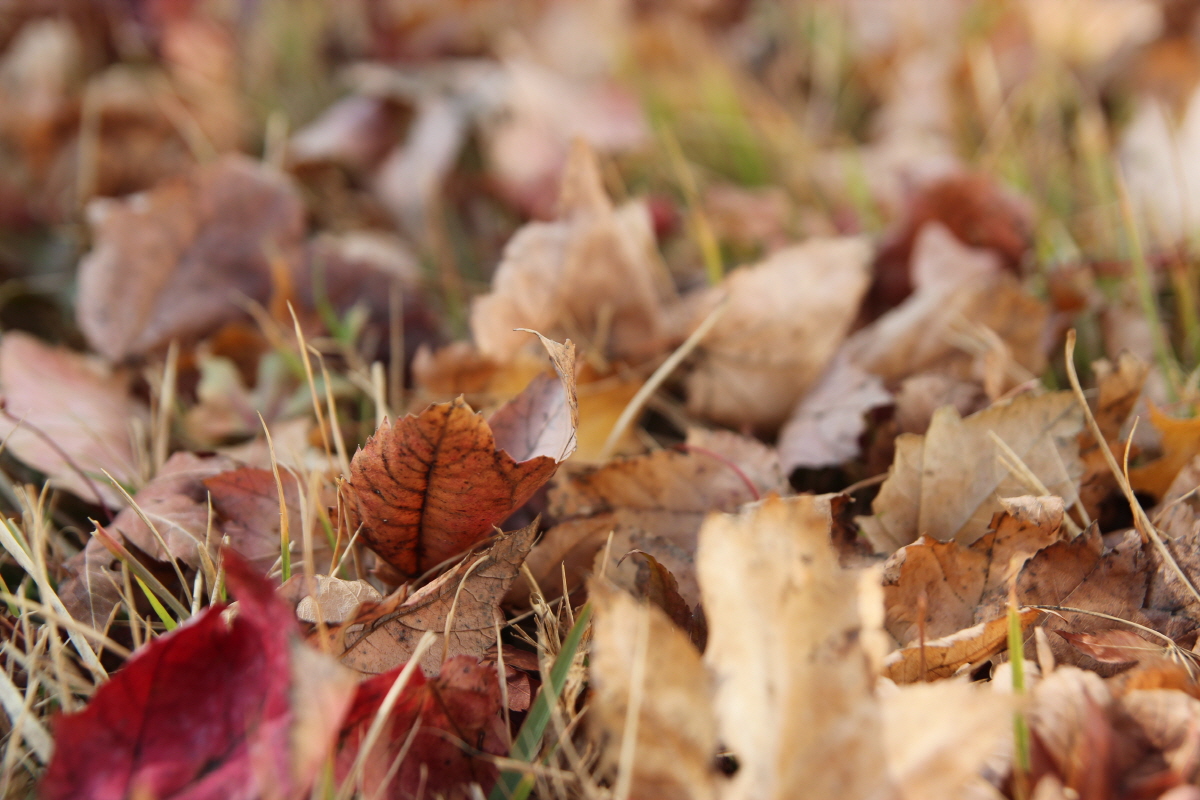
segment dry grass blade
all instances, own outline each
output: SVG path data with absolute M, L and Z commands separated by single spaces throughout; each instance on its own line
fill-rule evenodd
M 1082 408 L 1088 427 L 1096 441 L 1101 444 L 1099 448 L 1113 476 L 1126 498 L 1134 516 L 1135 526 L 1145 541 L 1151 542 L 1164 561 L 1180 579 L 1195 599 L 1200 603 L 1200 593 L 1192 579 L 1182 568 L 1163 540 L 1160 533 L 1148 517 L 1137 498 L 1124 472 L 1107 446 L 1103 444 L 1106 440 L 1088 405 L 1076 372 L 1073 359 L 1076 340 L 1074 329 L 1067 332 L 1065 348 L 1065 363 L 1069 381 L 1079 404 Z

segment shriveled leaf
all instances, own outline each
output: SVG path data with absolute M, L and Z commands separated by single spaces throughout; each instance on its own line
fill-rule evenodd
M 1143 661 L 1160 660 L 1165 657 L 1165 650 L 1161 642 L 1152 642 L 1131 629 L 1113 628 L 1091 633 L 1076 633 L 1060 630 L 1055 632 L 1069 642 L 1077 649 L 1099 662 L 1114 664 L 1126 664 Z
M 382 601 L 382 596 L 374 587 L 362 580 L 349 581 L 330 576 L 317 575 L 315 592 L 302 598 L 296 608 L 296 615 L 300 620 L 308 622 L 321 622 L 327 624 L 340 624 L 352 618 L 356 609 L 364 603 Z
M 1130 532 L 1112 549 L 1106 548 L 1099 533 L 1093 528 L 1069 542 L 1061 542 L 1044 549 L 1026 563 L 1017 581 L 1017 597 L 1019 603 L 1068 607 L 1097 612 L 1153 627 L 1159 623 L 1143 614 L 1142 609 L 1156 561 L 1134 532 Z M 1044 626 L 1050 630 L 1064 629 L 1079 633 L 1091 633 L 1118 626 L 1113 622 L 1085 614 L 1065 613 L 1048 618 Z M 1068 664 L 1083 663 L 1091 667 L 1097 666 L 1065 642 L 1052 639 L 1051 643 L 1057 661 Z
M 0 416 L 0 435 L 10 453 L 48 476 L 53 485 L 67 490 L 89 501 L 116 507 L 124 504 L 120 494 L 102 474 L 106 470 L 123 485 L 136 485 L 142 478 L 134 450 L 133 430 L 149 421 L 146 408 L 130 396 L 128 375 L 110 370 L 94 360 L 62 348 L 50 346 L 23 332 L 9 331 L 0 338 L 0 388 L 8 415 Z M 46 438 L 17 423 L 18 419 L 36 427 Z
M 700 346 L 697 365 L 686 381 L 689 411 L 724 424 L 767 431 L 779 428 L 800 398 L 817 383 L 852 324 L 869 278 L 869 247 L 863 239 L 813 239 L 804 244 L 780 250 L 761 263 L 733 272 L 701 307 L 697 325 L 722 297 L 728 297 L 727 306 Z
M 552 458 L 557 463 L 564 461 L 575 451 L 579 414 L 575 375 L 575 345 L 569 340 L 560 345 L 539 335 L 551 358 L 559 377 L 540 375 L 518 396 L 492 414 L 488 422 L 495 438 L 496 447 L 508 453 L 515 461 L 522 462 L 543 456 Z
M 428 679 L 419 671 L 412 674 L 391 711 L 373 748 L 364 756 L 361 778 L 357 785 L 364 796 L 400 800 L 422 797 L 471 798 L 470 785 L 477 784 L 487 793 L 498 773 L 488 756 L 500 756 L 506 753 L 500 702 L 500 689 L 495 667 L 480 665 L 474 657 L 460 656 L 447 660 L 437 675 Z M 339 782 L 347 778 L 383 700 L 400 672 L 400 667 L 362 682 L 342 725 L 334 770 Z
M 502 361 L 510 360 L 529 341 L 519 328 L 538 330 L 555 340 L 570 336 L 617 359 L 639 360 L 655 354 L 664 345 L 663 291 L 650 216 L 642 204 L 631 204 L 615 210 L 605 193 L 595 154 L 583 141 L 576 141 L 563 177 L 560 218 L 551 223 L 531 222 L 510 239 L 493 279 L 492 292 L 476 300 L 471 309 L 471 329 L 482 353 Z
M 686 451 L 665 450 L 579 471 L 551 489 L 549 512 L 560 523 L 548 531 L 530 556 L 529 567 L 544 592 L 555 594 L 561 589 L 561 565 L 565 563 L 568 586 L 580 586 L 600 550 L 605 547 L 610 532 L 614 534 L 610 568 L 628 551 L 636 549 L 650 553 L 679 579 L 681 592 L 690 605 L 699 601 L 692 564 L 697 532 L 706 513 L 713 510 L 730 511 L 771 491 L 784 491 L 787 487 L 773 450 L 757 441 L 727 432 L 690 435 Z
M 998 437 L 1049 491 L 1070 506 L 1077 497 L 1075 481 L 1080 473 L 1077 436 L 1082 426 L 1082 416 L 1070 391 L 1037 396 L 1022 396 L 961 420 L 954 408 L 940 408 L 924 437 L 908 433 L 897 438 L 894 464 L 872 506 L 875 516 L 860 519 L 864 533 L 879 552 L 891 552 L 923 535 L 943 541 L 955 540 L 968 545 L 983 535 L 993 514 L 1001 510 L 1000 498 L 1029 494 L 1029 487 L 1003 464 L 1001 448 L 992 437 Z
M 1117 734 L 1114 728 L 1114 700 L 1106 683 L 1096 674 L 1066 666 L 1058 668 L 1034 687 L 1027 717 L 1030 729 L 1047 757 L 1047 771 L 1078 797 L 1109 797 L 1116 777 L 1129 762 L 1128 753 L 1121 754 L 1117 749 Z
M 242 314 L 236 299 L 245 296 L 263 303 L 269 299 L 273 283 L 273 260 L 289 270 L 298 258 L 305 227 L 303 203 L 284 175 L 240 156 L 229 156 L 161 184 L 147 194 L 126 200 L 99 200 L 88 210 L 96 245 L 81 263 L 76 313 L 81 327 L 93 348 L 114 361 L 163 347 L 173 339 L 195 338 Z
M 1034 554 L 1064 538 L 1062 500 L 1056 497 L 1022 497 L 1005 501 L 1006 510 L 993 518 L 990 532 L 968 547 L 955 541 L 939 542 L 924 537 L 896 551 L 888 560 L 884 573 L 885 628 L 903 646 L 913 643 L 920 634 L 922 625 L 918 615 L 923 602 L 926 610 L 923 626 L 926 639 L 936 639 L 1004 614 L 1010 582 Z
M 147 644 L 101 687 L 82 712 L 60 718 L 55 726 L 56 754 L 40 787 L 43 798 L 124 798 L 134 796 L 210 798 L 273 796 L 283 798 L 306 798 L 321 762 L 334 744 L 337 723 L 354 696 L 353 674 L 315 653 L 298 654 L 299 636 L 290 608 L 276 597 L 273 585 L 236 557 L 226 556 L 226 580 L 239 605 L 231 623 L 223 605 L 209 607 L 188 624 Z M 325 675 L 320 683 L 305 679 L 315 674 Z M 302 695 L 292 694 L 301 684 L 308 688 Z M 315 670 L 314 658 L 324 663 Z
M 940 638 L 912 645 L 892 653 L 885 659 L 882 672 L 887 677 L 900 684 L 913 683 L 935 677 L 945 678 L 955 675 L 961 668 L 979 663 L 1006 648 L 1009 622 L 1006 616 L 997 616 L 991 620 Z M 1042 613 L 1035 609 L 1025 609 L 1020 612 L 1021 625 L 1025 627 L 1033 623 Z
M 602 742 L 604 764 L 610 769 L 619 765 L 629 715 L 636 714 L 637 724 L 630 779 L 630 798 L 648 799 L 700 800 L 717 797 L 717 774 L 713 765 L 717 742 L 717 724 L 711 708 L 712 681 L 696 649 L 684 634 L 655 606 L 637 602 L 625 592 L 596 581 L 589 583 L 589 597 L 595 608 L 589 666 L 595 696 L 590 707 Z
M 934 370 L 966 379 L 985 368 L 984 358 L 965 351 L 956 343 L 971 339 L 982 354 L 999 341 L 1007 351 L 1004 380 L 1011 385 L 1040 374 L 1046 365 L 1041 331 L 1048 315 L 1044 304 L 1021 291 L 1016 278 L 1002 270 L 994 253 L 963 246 L 942 224 L 934 223 L 923 226 L 914 246 L 912 269 L 916 290 L 904 302 L 852 336 L 845 346 L 850 361 L 882 378 L 890 388 L 909 376 Z
M 809 496 L 786 500 L 771 498 L 737 516 L 711 515 L 703 526 L 697 563 L 710 632 L 704 660 L 716 679 L 716 707 L 720 735 L 741 765 L 723 796 L 730 798 L 864 798 L 887 795 L 893 790 L 884 763 L 881 713 L 873 693 L 874 676 L 862 640 L 854 574 L 841 569 L 830 541 L 828 517 Z
M 893 396 L 883 388 L 881 380 L 851 363 L 843 357 L 836 357 L 814 388 L 794 408 L 780 433 L 777 445 L 783 467 L 789 473 L 797 467 L 816 468 L 840 465 L 860 454 L 859 439 L 866 429 L 865 414 L 873 409 L 891 404 Z
M 499 604 L 516 578 L 537 534 L 536 523 L 523 529 L 500 536 L 493 545 L 481 554 L 467 558 L 462 563 L 413 594 L 395 612 L 375 620 L 363 630 L 345 632 L 342 662 L 362 673 L 374 674 L 383 673 L 408 660 L 422 634 L 429 630 L 438 634 L 438 640 L 425 654 L 422 664 L 427 674 L 436 674 L 444 658 L 464 654 L 481 658 L 495 642 L 496 622 L 500 620 Z M 451 612 L 453 616 L 448 643 L 443 636 Z

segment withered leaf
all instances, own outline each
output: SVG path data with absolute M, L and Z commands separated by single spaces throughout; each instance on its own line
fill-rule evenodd
M 573 349 L 569 342 L 555 358 L 560 380 L 535 380 L 519 397 L 498 411 L 497 432 L 460 397 L 450 403 L 436 404 L 393 425 L 385 422 L 354 456 L 347 489 L 353 523 L 362 525 L 362 540 L 405 576 L 416 576 L 473 546 L 531 497 L 553 475 L 559 463 L 573 452 L 577 409 L 574 398 Z
M 725 296 L 728 304 L 698 349 L 698 363 L 686 380 L 689 411 L 727 425 L 765 430 L 778 429 L 799 399 L 818 381 L 853 322 L 868 281 L 870 249 L 864 239 L 814 239 L 774 253 L 762 263 L 732 272 L 721 287 L 711 290 L 709 301 L 700 305 L 696 325 Z
M 428 630 L 438 634 L 437 641 L 425 654 L 421 663 L 427 674 L 436 674 L 444 658 L 457 655 L 483 656 L 494 643 L 500 614 L 499 603 L 515 579 L 537 533 L 536 522 L 523 529 L 502 535 L 483 553 L 470 557 L 409 597 L 394 613 L 376 620 L 363 631 L 346 632 L 341 662 L 363 673 L 378 674 L 402 664 L 409 658 L 422 634 Z M 448 644 L 445 639 L 447 619 L 453 610 Z
M 0 416 L 0 435 L 10 453 L 48 476 L 52 484 L 90 501 L 118 507 L 125 501 L 102 474 L 105 470 L 124 485 L 139 484 L 142 479 L 132 440 L 134 427 L 149 421 L 146 408 L 130 396 L 128 375 L 110 370 L 97 361 L 62 348 L 50 346 L 25 333 L 10 330 L 0 338 L 0 388 L 8 415 Z M 45 437 L 39 435 L 18 420 L 36 427 Z M 69 455 L 73 468 L 63 456 Z
M 917 615 L 923 604 L 926 609 L 924 632 L 926 639 L 938 639 L 1003 614 L 1009 584 L 1030 557 L 1064 537 L 1062 500 L 1056 497 L 1022 497 L 1005 501 L 1006 510 L 994 517 L 988 534 L 968 547 L 955 541 L 941 542 L 924 537 L 896 551 L 887 561 L 884 575 L 885 627 L 902 647 L 918 639 L 922 627 Z
M 1130 629 L 1112 628 L 1092 633 L 1077 633 L 1061 630 L 1055 631 L 1058 635 L 1070 642 L 1075 648 L 1099 662 L 1115 664 L 1125 664 L 1143 661 L 1161 660 L 1166 655 L 1162 642 L 1153 642 Z
M 632 767 L 630 797 L 645 800 L 702 800 L 715 797 L 717 776 L 713 767 L 717 741 L 717 725 L 711 707 L 712 680 L 691 641 L 655 606 L 637 602 L 625 592 L 593 580 L 587 592 L 596 609 L 590 658 L 590 673 L 595 695 L 591 706 L 598 732 L 604 734 L 603 751 L 608 768 L 617 765 L 631 710 L 631 694 L 641 692 L 637 707 L 636 754 Z
M 881 714 L 873 693 L 874 676 L 862 643 L 855 574 L 841 569 L 830 541 L 828 517 L 809 496 L 785 500 L 771 498 L 737 516 L 711 515 L 701 531 L 697 565 L 710 630 L 704 659 L 716 678 L 716 707 L 720 736 L 741 763 L 724 796 L 731 798 L 867 798 L 891 788 L 884 765 Z
M 644 204 L 632 204 L 614 209 L 604 190 L 596 157 L 589 146 L 577 140 L 563 177 L 560 218 L 553 222 L 530 222 L 507 243 L 502 261 L 494 275 L 491 293 L 474 301 L 470 322 L 475 339 L 484 354 L 505 362 L 526 345 L 527 339 L 513 329 L 535 329 L 555 338 L 570 337 L 587 342 L 613 358 L 637 360 L 653 355 L 664 345 L 663 290 L 651 221 Z
M 895 459 L 890 473 L 873 503 L 874 516 L 859 519 L 864 533 L 879 552 L 889 553 L 923 535 L 943 541 L 955 540 L 968 545 L 983 535 L 993 514 L 1001 510 L 1000 498 L 1028 494 L 1029 488 L 1005 466 L 1002 449 L 993 436 L 1005 444 L 1053 495 L 1061 496 L 1068 507 L 1077 500 L 1076 481 L 1082 468 L 1079 462 L 1077 436 L 1082 426 L 1082 415 L 1070 391 L 1037 396 L 1020 396 L 1007 404 L 995 406 L 962 420 L 951 406 L 937 410 L 926 435 L 905 434 L 897 437 Z
M 96 244 L 80 264 L 76 311 L 82 330 L 95 350 L 115 361 L 145 353 L 178 338 L 185 339 L 206 333 L 242 313 L 235 300 L 241 295 L 264 303 L 270 295 L 277 263 L 287 275 L 297 262 L 305 228 L 303 202 L 284 175 L 241 156 L 228 156 L 163 183 L 148 193 L 125 200 L 99 200 L 88 210 Z
M 683 597 L 692 606 L 699 600 L 692 564 L 697 532 L 706 513 L 713 510 L 733 511 L 741 504 L 787 487 L 773 450 L 760 442 L 728 432 L 690 433 L 686 451 L 668 450 L 626 459 L 619 459 L 601 467 L 583 469 L 555 485 L 550 492 L 550 514 L 561 522 L 549 530 L 530 556 L 529 567 L 544 592 L 552 595 L 561 590 L 561 565 L 565 563 L 569 587 L 579 586 L 612 532 L 614 537 L 609 568 L 621 569 L 616 563 L 628 551 L 636 549 L 650 553 L 677 577 Z
M 940 638 L 912 645 L 889 654 L 883 665 L 883 674 L 897 683 L 904 684 L 926 680 L 931 677 L 950 677 L 966 666 L 978 663 L 1007 647 L 1008 621 L 1007 616 L 997 616 L 988 621 Z M 1033 623 L 1042 613 L 1035 609 L 1022 609 L 1019 613 L 1023 629 Z

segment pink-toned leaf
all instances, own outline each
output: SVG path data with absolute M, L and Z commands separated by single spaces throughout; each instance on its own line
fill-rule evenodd
M 132 438 L 133 428 L 149 419 L 145 407 L 129 395 L 127 375 L 109 370 L 96 361 L 63 348 L 50 346 L 22 332 L 7 332 L 0 341 L 0 387 L 8 414 L 0 417 L 0 436 L 6 439 L 6 450 L 36 469 L 47 474 L 52 484 L 90 501 L 117 507 L 124 502 L 102 473 L 106 471 L 123 484 L 137 484 L 141 478 Z M 33 432 L 32 425 L 43 435 Z

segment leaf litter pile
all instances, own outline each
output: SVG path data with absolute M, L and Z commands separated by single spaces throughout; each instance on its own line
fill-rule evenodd
M 860 798 L 1200 799 L 1200 254 L 1200 2 L 1135 0 L 783 0 L 487 0 L 436 2 L 0 0 L 0 734 L 4 798 Z

